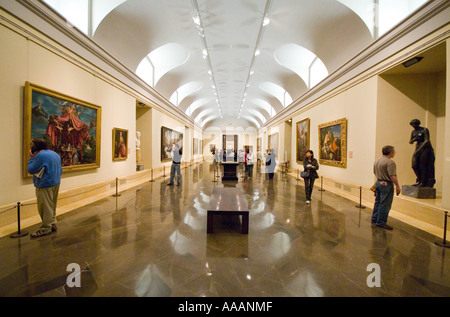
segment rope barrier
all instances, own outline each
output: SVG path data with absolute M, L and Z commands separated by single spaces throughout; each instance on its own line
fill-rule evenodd
M 16 208 L 18 206 L 15 205 L 11 207 L 2 211 L 0 211 L 0 215 L 1 214 L 5 213 L 11 210 Z

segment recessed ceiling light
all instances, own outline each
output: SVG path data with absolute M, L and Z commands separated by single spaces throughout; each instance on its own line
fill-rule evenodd
M 255 56 L 261 55 L 260 54 L 260 50 L 259 49 L 255 51 Z
M 265 17 L 263 21 L 263 26 L 267 26 L 270 22 L 270 19 L 267 17 Z

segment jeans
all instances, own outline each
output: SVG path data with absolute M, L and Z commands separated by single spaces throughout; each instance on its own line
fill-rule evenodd
M 315 179 L 316 178 L 312 178 L 308 177 L 309 178 L 304 178 L 305 186 L 305 191 L 306 199 L 307 201 L 311 201 L 311 197 L 314 185 Z
M 178 177 L 177 179 L 177 183 L 180 184 L 181 184 L 181 177 L 180 164 L 176 164 L 172 163 L 171 167 L 170 176 L 170 184 L 174 184 L 174 177 L 176 172 Z
M 371 221 L 377 225 L 381 225 L 386 224 L 393 200 L 394 194 L 394 186 L 392 182 L 380 181 L 378 180 L 376 183 L 376 189 L 375 194 L 376 196 Z

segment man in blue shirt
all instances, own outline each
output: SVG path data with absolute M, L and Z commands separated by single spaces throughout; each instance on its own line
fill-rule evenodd
M 61 158 L 56 152 L 49 150 L 46 142 L 41 139 L 33 139 L 31 144 L 30 157 L 28 164 L 28 172 L 33 175 L 33 182 L 36 189 L 37 208 L 42 221 L 40 228 L 34 233 L 29 236 L 32 238 L 36 238 L 42 236 L 48 235 L 56 231 L 56 208 L 62 172 Z

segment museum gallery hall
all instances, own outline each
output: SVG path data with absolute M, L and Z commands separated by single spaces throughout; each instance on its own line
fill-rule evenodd
M 450 297 L 449 215 L 450 207 L 450 62 L 450 0 L 215 0 L 108 0 L 0 0 L 0 127 L 1 137 L 0 218 L 0 297 L 153 297 L 179 299 L 171 310 L 213 313 L 220 309 L 206 300 L 196 307 L 198 298 L 242 298 L 242 302 L 226 302 L 227 309 L 274 311 L 281 306 L 273 298 L 322 297 Z

